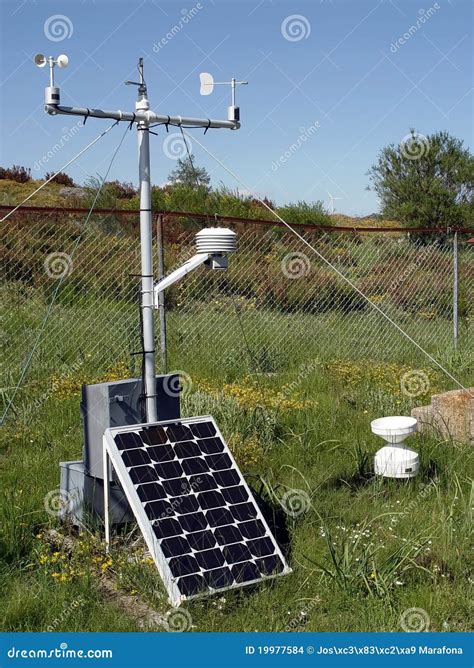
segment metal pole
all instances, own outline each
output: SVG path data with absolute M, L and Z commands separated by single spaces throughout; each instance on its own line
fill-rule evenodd
M 160 328 L 160 344 L 161 366 L 162 373 L 167 373 L 167 340 L 166 321 L 165 298 L 164 291 L 159 292 L 158 301 Z M 163 215 L 159 213 L 157 220 L 157 233 L 158 255 L 158 277 L 160 281 L 164 276 L 164 248 L 163 225 Z
M 458 233 L 455 231 L 453 238 L 453 330 L 454 348 L 457 349 L 458 345 L 458 303 L 459 297 L 458 293 L 459 289 L 458 277 Z
M 139 162 L 140 216 L 141 261 L 141 301 L 143 332 L 144 362 L 144 384 L 143 393 L 145 397 L 146 413 L 147 422 L 157 422 L 155 367 L 153 305 L 153 265 L 152 232 L 151 193 L 149 137 L 148 122 L 144 119 L 137 123 Z M 137 110 L 146 111 L 150 108 L 143 79 L 139 88 L 139 96 L 136 106 Z

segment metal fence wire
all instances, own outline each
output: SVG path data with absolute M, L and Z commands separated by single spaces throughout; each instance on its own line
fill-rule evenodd
M 383 228 L 369 232 L 338 227 L 331 229 L 297 225 L 297 229 L 327 262 L 323 261 L 282 224 L 234 220 L 228 224 L 238 233 L 238 251 L 229 258 L 229 269 L 223 272 L 198 269 L 166 293 L 167 359 L 160 355 L 160 328 L 156 317 L 157 370 L 183 370 L 203 377 L 217 373 L 223 376 L 248 372 L 275 373 L 295 369 L 314 358 L 398 361 L 412 365 L 422 354 L 410 338 L 432 355 L 449 355 L 456 348 L 469 350 L 472 343 L 474 276 L 474 255 L 466 233 L 392 231 Z M 82 382 L 93 382 L 105 377 L 123 377 L 140 374 L 139 286 L 140 252 L 136 212 L 95 212 L 85 229 L 82 224 L 85 216 L 80 210 L 30 210 L 19 211 L 2 224 L 2 394 L 6 401 L 21 380 L 20 396 L 27 390 L 61 378 L 77 377 Z M 156 234 L 162 228 L 165 274 L 194 254 L 194 235 L 199 229 L 216 223 L 191 214 L 155 215 Z M 158 263 L 160 249 L 155 238 L 155 255 Z M 357 292 L 340 274 L 358 288 Z M 402 335 L 393 322 L 407 334 Z

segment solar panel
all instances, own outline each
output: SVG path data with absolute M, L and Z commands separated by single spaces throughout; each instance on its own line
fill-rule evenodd
M 171 603 L 176 606 L 184 600 L 231 588 L 249 585 L 270 577 L 287 574 L 291 571 L 213 418 L 205 416 L 172 421 L 107 429 L 104 436 L 104 462 L 108 467 L 108 457 L 115 470 L 169 594 Z

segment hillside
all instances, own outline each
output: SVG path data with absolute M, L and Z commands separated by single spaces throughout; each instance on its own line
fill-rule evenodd
M 51 182 L 26 203 L 24 207 L 33 206 L 56 207 L 64 208 L 73 207 L 89 207 L 95 192 L 90 188 L 71 188 Z M 193 197 L 190 202 L 184 189 L 167 187 L 163 188 L 154 187 L 154 210 L 187 211 L 195 213 L 209 213 L 208 208 L 204 203 L 199 207 L 199 200 Z M 225 197 L 221 197 L 221 207 L 219 211 L 220 215 L 235 215 L 252 218 L 271 218 L 270 213 L 260 204 L 251 198 L 224 191 Z M 339 213 L 331 214 L 321 209 L 317 211 L 315 224 L 328 224 L 336 226 L 361 227 L 388 227 L 399 225 L 396 221 L 382 219 L 373 214 L 365 217 L 353 217 Z M 43 180 L 32 180 L 26 183 L 19 183 L 11 180 L 1 179 L 0 184 L 0 205 L 9 206 L 16 206 L 42 184 Z M 123 198 L 115 196 L 112 188 L 107 184 L 96 208 L 138 209 L 137 197 Z M 304 222 L 299 220 L 294 221 L 291 212 L 303 207 L 303 203 L 279 210 L 288 222 Z M 173 193 L 183 195 L 183 203 L 176 202 L 177 198 L 172 196 Z M 310 218 L 312 205 L 308 205 L 306 217 Z

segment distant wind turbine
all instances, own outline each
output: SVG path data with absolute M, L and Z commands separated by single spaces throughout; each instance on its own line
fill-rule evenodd
M 341 197 L 335 197 L 330 193 L 328 191 L 329 201 L 329 211 L 332 215 L 333 214 L 335 213 L 335 209 L 334 202 L 343 198 Z

